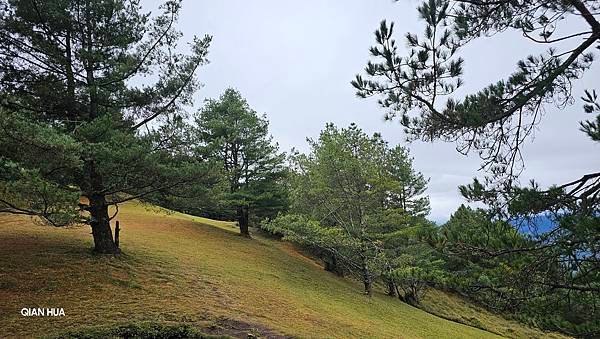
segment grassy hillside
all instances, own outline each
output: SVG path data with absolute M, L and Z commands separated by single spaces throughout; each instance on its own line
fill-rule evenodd
M 119 216 L 122 225 L 121 244 L 124 254 L 118 258 L 93 256 L 89 250 L 92 246 L 89 227 L 61 229 L 35 225 L 29 217 L 0 216 L 0 337 L 49 335 L 82 327 L 144 321 L 155 321 L 163 323 L 186 323 L 216 334 L 244 335 L 253 331 L 272 336 L 276 334 L 305 337 L 484 338 L 498 337 L 493 333 L 440 318 L 380 294 L 370 299 L 362 295 L 359 285 L 326 272 L 316 263 L 300 254 L 288 243 L 258 237 L 247 239 L 236 235 L 232 224 L 145 208 L 135 202 L 122 207 Z M 489 329 L 497 333 L 519 337 L 534 337 L 542 334 L 475 308 L 460 299 L 435 291 L 427 299 L 427 307 L 443 316 Z M 26 318 L 19 314 L 22 307 L 63 307 L 67 316 L 54 318 Z

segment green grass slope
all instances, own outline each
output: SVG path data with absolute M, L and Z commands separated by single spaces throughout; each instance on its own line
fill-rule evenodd
M 269 336 L 282 335 L 300 337 L 346 338 L 351 337 L 409 338 L 476 338 L 499 337 L 494 333 L 440 318 L 378 293 L 371 299 L 362 295 L 359 284 L 325 272 L 318 264 L 298 253 L 290 244 L 257 236 L 253 240 L 238 236 L 232 224 L 175 213 L 166 214 L 158 209 L 148 210 L 138 203 L 123 205 L 118 218 L 122 225 L 121 244 L 124 254 L 117 258 L 93 256 L 89 250 L 92 246 L 89 227 L 76 227 L 59 229 L 37 225 L 29 218 L 0 215 L 0 337 L 46 336 L 90 326 L 111 326 L 128 322 L 183 323 L 210 330 L 214 334 L 229 334 L 240 336 L 253 332 Z M 442 316 L 452 318 L 454 308 L 468 313 L 461 322 L 476 321 L 476 325 L 494 332 L 515 337 L 548 337 L 543 334 L 469 306 L 461 300 L 436 291 L 429 306 L 439 310 Z M 62 307 L 65 311 L 66 317 L 22 317 L 19 310 L 24 307 Z

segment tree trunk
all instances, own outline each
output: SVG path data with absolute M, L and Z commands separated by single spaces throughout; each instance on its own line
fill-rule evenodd
M 404 301 L 409 304 L 415 306 L 419 304 L 418 291 L 416 288 L 412 287 L 410 287 L 410 288 L 406 290 L 406 292 L 404 296 Z
M 386 262 L 386 268 L 387 276 L 384 276 L 384 281 L 386 282 L 387 286 L 387 292 L 388 296 L 395 297 L 397 292 L 398 287 L 397 286 L 393 278 L 392 269 L 389 263 Z
M 119 221 L 116 221 L 115 230 L 115 232 L 114 241 L 117 248 L 121 248 L 119 246 L 120 225 Z
M 387 295 L 393 297 L 397 296 L 396 295 L 397 288 L 396 285 L 392 279 L 387 279 Z
M 239 206 L 238 209 L 237 214 L 238 222 L 240 230 L 240 234 L 247 237 L 250 237 L 249 228 L 249 214 L 248 207 L 244 206 Z
M 108 208 L 104 196 L 98 195 L 96 196 L 89 197 L 89 211 L 91 215 L 91 220 L 90 224 L 92 231 L 94 242 L 94 252 L 101 254 L 119 254 L 119 249 L 114 241 L 109 219 Z
M 405 300 L 400 291 L 397 284 L 395 284 L 395 286 L 396 294 L 401 301 L 405 302 Z
M 370 298 L 372 295 L 372 281 L 370 272 L 366 264 L 366 262 L 363 266 L 363 280 L 365 292 L 365 294 L 369 296 Z
M 335 253 L 331 253 L 330 256 L 329 256 L 324 259 L 325 265 L 325 270 L 329 272 L 331 272 L 343 278 L 344 274 L 342 267 L 339 264 L 336 257 Z
M 417 297 L 411 292 L 412 293 L 407 293 L 404 297 L 404 301 L 409 304 L 415 306 L 419 304 Z
M 336 275 L 341 276 L 339 277 L 344 277 L 344 268 L 337 260 L 337 258 L 335 254 L 333 255 L 333 259 L 335 267 L 335 271 Z

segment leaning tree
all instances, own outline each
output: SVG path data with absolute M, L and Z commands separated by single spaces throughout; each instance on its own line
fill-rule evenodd
M 573 84 L 591 68 L 595 59 L 593 52 L 600 48 L 600 1 L 589 0 L 426 0 L 417 10 L 426 24 L 424 35 L 406 33 L 406 54 L 394 38 L 394 25 L 383 21 L 376 33 L 376 44 L 370 51 L 373 59 L 367 64 L 365 77 L 359 75 L 352 83 L 360 97 L 380 96 L 379 104 L 388 111 L 386 118 L 400 120 L 410 140 L 440 140 L 456 142 L 458 151 L 464 153 L 475 152 L 482 158 L 482 166 L 488 173 L 484 181 L 475 180 L 471 185 L 461 187 L 461 193 L 470 200 L 487 202 L 495 216 L 510 219 L 513 226 L 541 214 L 549 216 L 554 223 L 547 229 L 530 228 L 524 232 L 533 240 L 524 247 L 492 251 L 484 246 L 469 249 L 487 257 L 520 253 L 532 256 L 531 265 L 521 278 L 537 288 L 538 296 L 554 295 L 552 307 L 537 307 L 542 310 L 565 306 L 565 315 L 576 303 L 596 304 L 600 291 L 600 229 L 600 172 L 584 174 L 580 179 L 543 189 L 535 182 L 520 188 L 518 178 L 523 169 L 522 146 L 543 119 L 544 110 L 552 104 L 563 110 L 574 101 Z M 518 62 L 513 73 L 473 94 L 459 97 L 457 91 L 463 84 L 463 68 L 465 61 L 460 55 L 463 47 L 476 39 L 483 39 L 506 31 L 516 31 L 533 44 L 548 47 L 547 52 L 526 56 Z M 581 130 L 596 142 L 600 140 L 600 115 L 581 124 Z M 600 105 L 594 90 L 586 90 L 583 94 L 585 112 L 600 114 Z M 598 316 L 597 308 L 593 308 L 588 320 Z M 506 291 L 515 290 L 507 285 Z
M 211 37 L 193 38 L 190 55 L 179 54 L 177 42 L 181 35 L 174 27 L 181 7 L 179 0 L 166 0 L 157 16 L 142 12 L 139 0 L 0 0 L 0 212 L 35 215 L 56 226 L 83 221 L 91 226 L 96 253 L 115 253 L 119 251 L 114 241 L 110 225 L 109 207 L 150 194 L 166 194 L 186 183 L 202 181 L 209 173 L 205 165 L 195 160 L 181 147 L 184 107 L 189 104 L 198 85 L 195 74 L 199 66 L 204 65 Z

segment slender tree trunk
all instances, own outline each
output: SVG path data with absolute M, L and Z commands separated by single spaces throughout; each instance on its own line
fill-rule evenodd
M 114 241 L 109 219 L 108 206 L 103 195 L 95 195 L 90 197 L 89 198 L 89 211 L 91 215 L 91 220 L 90 224 L 92 231 L 94 242 L 94 252 L 101 254 L 119 254 L 119 249 Z
M 396 285 L 392 279 L 387 279 L 387 295 L 393 297 L 395 297 L 397 288 Z
M 363 279 L 365 294 L 369 296 L 370 298 L 372 295 L 372 281 L 371 274 L 365 262 L 364 261 L 363 266 Z
M 412 305 L 418 305 L 419 303 L 418 294 L 418 290 L 414 287 L 410 286 L 412 287 L 408 288 L 405 294 L 404 299 L 405 302 Z
M 396 296 L 397 286 L 395 283 L 394 279 L 392 277 L 392 271 L 391 267 L 388 262 L 387 264 L 386 262 L 386 270 L 388 275 L 385 279 L 387 284 L 387 292 L 388 296 L 394 297 Z
M 238 222 L 240 230 L 240 234 L 247 237 L 250 237 L 249 228 L 249 214 L 248 207 L 244 206 L 239 206 L 238 209 L 237 214 Z
M 89 204 L 87 210 L 90 214 L 90 224 L 94 241 L 94 252 L 101 254 L 116 254 L 120 252 L 114 240 L 110 224 L 110 219 L 108 211 L 108 206 L 105 195 L 102 192 L 104 188 L 102 176 L 97 170 L 94 161 L 86 161 L 84 164 L 84 177 L 83 182 L 80 186 L 85 188 L 85 196 L 89 199 Z
M 71 121 L 68 122 L 68 125 L 71 125 L 73 129 L 75 124 L 74 122 L 77 117 L 76 103 L 75 92 L 75 87 L 76 87 L 73 69 L 72 51 L 71 42 L 71 29 L 72 28 L 68 27 L 66 33 L 65 42 L 65 46 L 66 56 L 65 66 L 67 85 L 67 115 Z
M 397 284 L 395 284 L 395 286 L 396 294 L 401 301 L 405 302 L 405 300 L 399 289 Z
M 101 254 L 118 254 L 120 251 L 114 240 L 110 224 L 110 219 L 108 211 L 108 206 L 104 192 L 105 189 L 103 179 L 100 173 L 97 169 L 93 159 L 85 159 L 81 186 L 85 192 L 85 196 L 89 199 L 89 205 L 86 210 L 90 213 L 90 224 L 94 241 L 94 252 Z M 86 86 L 88 91 L 89 99 L 88 104 L 87 121 L 90 122 L 99 117 L 98 102 L 98 93 L 94 73 L 96 65 L 94 50 L 92 12 L 89 0 L 85 5 L 84 13 L 85 29 L 82 29 L 82 39 L 81 43 L 87 54 L 83 59 L 83 67 L 86 72 Z M 67 38 L 69 46 L 67 49 L 67 57 L 70 61 L 69 67 L 67 67 L 67 79 L 70 95 L 75 101 L 73 68 L 72 61 L 72 51 L 70 29 Z M 91 140 L 85 140 L 89 143 L 98 142 L 92 138 Z M 84 107 L 75 107 L 77 109 Z
M 324 261 L 325 265 L 325 269 L 326 271 L 334 273 L 335 272 L 335 268 L 333 260 L 328 260 L 331 258 L 325 258 Z
M 120 233 L 120 225 L 119 221 L 116 221 L 115 230 L 114 240 L 116 247 L 120 249 L 119 245 L 120 237 L 119 239 Z
M 332 256 L 333 262 L 333 264 L 335 268 L 335 274 L 341 277 L 344 277 L 344 270 L 342 265 L 338 262 L 337 257 L 334 253 Z
M 338 262 L 335 253 L 330 253 L 329 257 L 324 260 L 325 264 L 325 270 L 329 272 L 331 272 L 343 278 L 344 274 L 344 273 L 342 268 Z
M 419 303 L 417 298 L 412 292 L 408 294 L 404 297 L 405 302 L 411 305 L 418 305 Z

